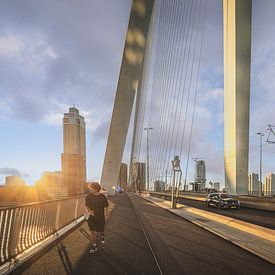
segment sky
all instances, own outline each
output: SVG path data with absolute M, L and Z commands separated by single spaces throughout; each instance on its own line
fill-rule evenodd
M 87 175 L 89 180 L 99 180 L 105 151 L 106 142 L 118 77 L 131 5 L 131 0 L 61 0 L 57 1 L 14 0 L 0 2 L 0 156 L 0 183 L 4 183 L 4 177 L 8 175 L 20 175 L 31 185 L 40 178 L 43 171 L 61 170 L 61 154 L 63 150 L 62 123 L 63 113 L 67 112 L 70 106 L 75 105 L 85 118 L 87 125 Z M 222 32 L 222 1 L 212 0 L 208 2 L 205 35 L 203 47 L 202 66 L 199 82 L 199 91 L 202 93 L 197 107 L 204 119 L 204 123 L 196 128 L 195 132 L 198 136 L 195 153 L 202 152 L 207 159 L 207 178 L 223 182 L 223 65 Z M 259 153 L 258 138 L 255 133 L 266 129 L 268 124 L 275 124 L 274 108 L 275 104 L 275 0 L 253 0 L 251 91 L 250 149 L 250 171 L 258 172 Z M 263 148 L 264 174 L 275 171 L 275 145 L 269 145 L 265 143 Z M 124 159 L 129 159 L 129 139 Z

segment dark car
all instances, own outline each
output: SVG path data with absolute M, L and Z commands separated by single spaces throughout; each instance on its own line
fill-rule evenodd
M 212 193 L 208 195 L 206 199 L 206 204 L 208 207 L 212 206 L 216 207 L 220 209 L 225 208 L 225 209 L 234 208 L 239 208 L 240 206 L 240 201 L 228 194 L 224 193 L 221 194 L 217 193 Z

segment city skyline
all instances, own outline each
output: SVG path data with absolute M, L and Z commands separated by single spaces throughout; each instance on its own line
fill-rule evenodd
M 60 6 L 50 3 L 39 5 L 33 1 L 27 1 L 24 7 L 20 4 L 1 3 L 0 22 L 4 29 L 0 29 L 0 60 L 3 65 L 2 69 L 0 91 L 0 125 L 1 129 L 0 146 L 1 155 L 0 164 L 0 182 L 3 183 L 6 173 L 22 176 L 28 184 L 32 185 L 40 176 L 43 170 L 61 170 L 59 155 L 62 151 L 62 130 L 60 126 L 63 113 L 74 103 L 87 118 L 87 171 L 89 180 L 98 180 L 100 176 L 110 118 L 124 42 L 130 8 L 130 1 L 118 1 L 111 3 L 104 1 L 81 2 L 77 7 L 73 4 L 64 5 L 62 0 Z M 198 103 L 197 121 L 201 121 L 195 130 L 196 138 L 195 148 L 192 157 L 206 157 L 208 179 L 223 182 L 223 87 L 222 38 L 222 22 L 221 1 L 209 1 L 207 12 L 206 36 L 203 51 L 203 69 L 200 78 L 200 91 L 203 95 Z M 274 22 L 275 2 L 265 0 L 265 5 L 261 5 L 261 1 L 254 1 L 252 29 L 251 117 L 250 128 L 250 172 L 259 173 L 259 139 L 256 133 L 267 129 L 268 124 L 275 124 L 272 120 L 272 109 L 275 103 L 274 90 L 275 39 L 268 34 L 274 32 Z M 269 145 L 265 143 L 263 149 L 263 176 L 274 171 L 275 145 Z M 70 14 L 75 9 L 81 13 L 81 21 L 76 12 L 73 20 L 50 11 L 54 8 L 58 10 L 64 9 Z M 129 141 L 123 161 L 128 163 Z M 193 169 L 190 169 L 189 179 L 193 177 Z M 109 28 L 107 28 L 103 20 L 107 20 Z M 102 13 L 109 13 L 101 19 Z M 68 33 L 67 28 L 73 30 Z
M 0 266 L 0 274 L 132 274 L 224 274 L 273 274 L 275 262 L 275 38 L 275 0 L 102 0 L 56 1 L 14 0 L 0 2 Z

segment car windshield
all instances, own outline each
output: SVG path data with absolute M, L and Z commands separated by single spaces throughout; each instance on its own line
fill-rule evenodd
M 221 198 L 232 198 L 232 196 L 227 194 L 221 194 L 221 196 L 220 194 Z

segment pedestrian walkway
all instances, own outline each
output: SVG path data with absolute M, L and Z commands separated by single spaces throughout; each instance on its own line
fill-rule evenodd
M 59 274 L 131 274 L 214 274 L 262 274 L 266 275 L 273 274 L 274 266 L 254 255 L 193 224 L 134 194 L 120 195 L 110 198 L 113 209 L 107 220 L 106 229 L 107 242 L 100 245 L 99 250 L 96 254 L 92 255 L 88 253 L 90 246 L 89 240 L 77 229 L 56 246 L 29 267 L 23 274 L 29 275 L 34 274 Z M 82 224 L 81 229 L 88 231 L 86 224 Z
M 156 264 L 150 250 L 135 212 L 126 195 L 119 195 L 114 197 L 110 197 L 112 211 L 107 219 L 106 226 L 106 235 L 107 243 L 99 245 L 99 251 L 94 255 L 89 254 L 90 244 L 88 239 L 80 232 L 79 228 L 72 233 L 62 241 L 63 249 L 60 244 L 51 249 L 50 251 L 28 268 L 23 274 L 28 275 L 37 274 L 41 275 L 46 274 L 60 275 L 65 274 L 97 274 L 101 275 L 108 274 L 159 274 Z M 89 233 L 86 223 L 81 225 L 82 229 Z

